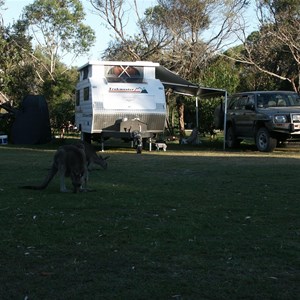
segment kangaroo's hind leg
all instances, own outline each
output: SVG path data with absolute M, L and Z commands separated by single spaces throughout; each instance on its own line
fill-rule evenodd
M 65 181 L 65 170 L 60 170 L 60 192 L 68 192 L 70 191 L 66 188 Z
M 58 170 L 58 172 L 60 176 L 60 192 L 68 192 L 70 191 L 66 188 L 65 179 L 67 170 L 66 167 L 66 152 L 64 149 L 60 149 L 56 154 L 54 159 L 54 163 Z

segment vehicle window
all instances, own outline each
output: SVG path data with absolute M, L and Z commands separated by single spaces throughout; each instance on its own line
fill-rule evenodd
M 300 99 L 297 93 L 283 93 L 277 92 L 279 93 L 270 93 L 263 95 L 258 95 L 258 107 L 266 107 L 264 108 L 273 107 L 281 107 L 296 106 L 300 106 Z
M 277 95 L 276 98 L 276 105 L 280 107 L 284 107 L 287 106 L 287 101 L 286 103 L 285 97 L 284 97 L 281 95 Z
M 237 107 L 237 103 L 239 99 L 239 97 L 237 96 L 235 97 L 233 97 L 229 99 L 229 103 L 228 108 L 234 110 L 234 109 L 238 109 Z
M 270 98 L 269 99 L 267 105 L 267 107 L 276 107 L 277 105 L 276 106 L 276 101 L 274 99 Z
M 248 100 L 248 96 L 243 96 L 240 98 L 239 99 L 237 103 L 237 109 L 240 110 L 245 110 Z
M 257 107 L 260 108 L 266 107 L 267 103 L 267 102 L 266 98 L 262 95 L 258 94 L 257 97 Z
M 293 93 L 295 94 L 287 95 L 287 100 L 289 104 L 289 106 L 300 106 L 300 98 L 298 94 L 297 93 Z
M 271 93 L 267 92 L 268 93 L 259 93 L 255 95 L 242 95 L 232 96 L 228 101 L 228 109 L 235 110 L 241 110 L 250 109 L 248 108 L 255 104 L 255 96 L 257 100 L 257 107 L 260 108 L 277 107 L 300 106 L 300 97 L 297 93 L 291 92 L 290 93 L 282 92 Z
M 248 100 L 248 104 L 250 105 L 254 105 L 255 103 L 255 99 L 254 95 L 249 95 Z
M 245 109 L 250 110 L 252 110 L 254 108 L 255 104 L 255 99 L 254 95 L 249 95 L 246 100 L 246 102 Z

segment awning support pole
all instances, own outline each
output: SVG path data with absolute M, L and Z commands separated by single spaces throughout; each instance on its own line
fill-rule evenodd
M 199 128 L 199 118 L 198 103 L 198 96 L 196 96 L 196 126 L 198 130 Z
M 224 127 L 223 125 L 224 131 L 224 135 L 223 146 L 223 150 L 225 150 L 226 146 L 226 135 L 227 127 L 226 129 L 227 119 L 227 91 L 225 91 L 225 100 L 224 115 Z

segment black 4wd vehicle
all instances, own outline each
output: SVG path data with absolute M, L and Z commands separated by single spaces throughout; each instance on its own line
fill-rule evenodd
M 241 141 L 245 139 L 253 139 L 259 151 L 266 152 L 271 152 L 280 143 L 290 140 L 300 140 L 300 98 L 298 94 L 294 92 L 278 91 L 257 91 L 234 94 L 229 98 L 226 119 L 226 145 L 230 148 L 238 146 Z

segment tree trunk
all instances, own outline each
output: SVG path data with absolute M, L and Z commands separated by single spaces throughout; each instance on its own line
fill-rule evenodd
M 179 96 L 176 100 L 177 111 L 178 113 L 179 125 L 180 141 L 181 143 L 182 138 L 186 137 L 185 136 L 184 116 L 184 103 L 182 101 L 182 96 Z

